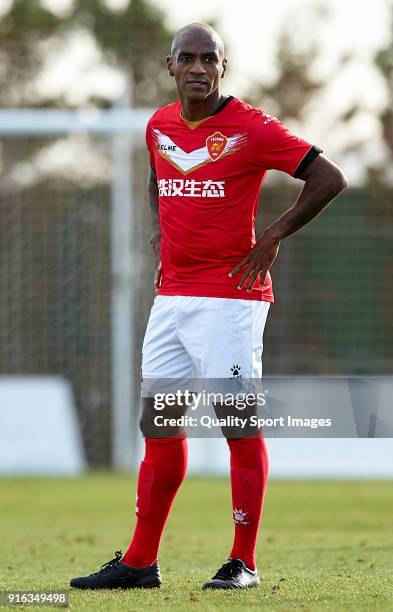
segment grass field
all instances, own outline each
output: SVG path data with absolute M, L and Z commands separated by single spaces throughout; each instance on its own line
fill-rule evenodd
M 165 535 L 160 556 L 163 585 L 161 590 L 101 592 L 70 591 L 70 605 L 73 609 L 96 610 L 134 610 L 164 608 L 175 610 L 246 610 L 251 607 L 269 610 L 393 610 L 393 482 L 294 481 L 272 481 L 269 485 L 258 552 L 258 568 L 263 580 L 261 588 L 243 592 L 219 592 L 201 591 L 200 586 L 221 565 L 228 553 L 233 531 L 228 484 L 225 479 L 188 478 L 178 496 Z M 135 480 L 123 475 L 95 474 L 87 477 L 72 479 L 0 479 L 0 528 L 1 548 L 0 589 L 67 590 L 70 577 L 97 570 L 101 564 L 114 556 L 114 550 L 126 548 L 134 519 Z

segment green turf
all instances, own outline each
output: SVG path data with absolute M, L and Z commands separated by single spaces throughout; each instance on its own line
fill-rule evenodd
M 258 567 L 263 579 L 261 588 L 243 592 L 217 592 L 201 591 L 200 586 L 221 564 L 228 553 L 233 531 L 228 484 L 225 479 L 204 479 L 188 478 L 178 496 L 166 532 L 160 555 L 160 562 L 164 582 L 161 590 L 101 592 L 70 591 L 70 606 L 75 609 L 98 610 L 134 610 L 164 608 L 175 610 L 246 610 L 250 608 L 269 610 L 393 610 L 393 484 L 389 482 L 293 481 L 271 481 L 268 488 L 258 553 Z M 100 564 L 110 559 L 117 548 L 126 548 L 134 521 L 135 480 L 123 475 L 96 474 L 79 479 L 0 479 L 0 526 L 1 550 L 0 589 L 66 590 L 70 577 L 97 570 Z

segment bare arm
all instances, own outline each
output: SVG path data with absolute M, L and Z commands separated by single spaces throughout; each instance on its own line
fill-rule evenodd
M 159 216 L 159 207 L 158 188 L 156 174 L 155 170 L 151 167 L 148 182 L 148 197 L 149 207 L 152 229 L 150 240 L 150 243 L 153 249 L 155 261 L 156 269 L 154 283 L 156 290 L 159 288 L 161 279 L 160 242 L 161 244 L 161 230 Z
M 303 227 L 319 214 L 347 185 L 347 180 L 344 174 L 336 165 L 323 155 L 319 155 L 303 172 L 299 177 L 306 182 L 303 189 L 295 203 L 267 228 L 246 257 L 229 274 L 232 278 L 244 268 L 242 277 L 238 283 L 238 288 L 244 287 L 250 291 L 259 273 L 263 282 L 269 269 L 277 256 L 281 240 L 293 234 Z

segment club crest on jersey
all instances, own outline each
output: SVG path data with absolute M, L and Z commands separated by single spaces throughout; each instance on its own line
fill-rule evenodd
M 218 160 L 224 152 L 229 139 L 220 132 L 215 132 L 209 136 L 206 140 L 206 146 L 208 154 L 211 160 L 214 161 Z

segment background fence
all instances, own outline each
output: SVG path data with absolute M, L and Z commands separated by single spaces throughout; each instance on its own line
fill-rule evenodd
M 111 307 L 112 276 L 111 261 L 111 137 L 89 136 L 89 143 L 93 150 L 98 149 L 108 165 L 108 180 L 92 186 L 82 186 L 76 181 L 35 177 L 28 186 L 16 188 L 5 185 L 0 193 L 0 370 L 2 374 L 63 374 L 72 382 L 88 459 L 92 465 L 108 465 L 111 455 L 112 366 Z M 268 375 L 309 374 L 389 374 L 393 370 L 392 321 L 390 307 L 393 289 L 391 276 L 393 215 L 391 190 L 380 191 L 377 196 L 364 190 L 349 190 L 320 217 L 301 232 L 283 243 L 273 273 L 277 302 L 271 310 L 265 336 L 264 371 Z M 132 220 L 134 287 L 133 321 L 135 397 L 130 409 L 137 415 L 141 344 L 154 293 L 152 284 L 153 266 L 149 243 L 149 227 L 146 198 L 147 160 L 143 145 L 138 143 L 132 155 L 134 212 Z M 259 231 L 293 201 L 301 184 L 294 181 L 262 190 L 257 226 Z M 52 145 L 51 139 L 31 137 L 7 137 L 3 142 L 3 153 L 15 160 L 20 146 L 38 150 Z M 79 171 L 89 173 L 89 163 L 81 160 Z
M 261 2 L 249 0 L 229 10 L 222 0 L 216 6 L 217 28 L 224 35 L 229 64 L 224 90 L 276 115 L 300 135 L 315 142 L 346 171 L 352 185 L 328 210 L 305 229 L 283 243 L 272 271 L 277 303 L 271 309 L 265 334 L 264 373 L 270 374 L 393 374 L 392 316 L 393 196 L 393 4 L 390 0 L 352 5 L 350 37 L 344 4 L 314 0 L 299 11 L 298 4 L 277 0 L 274 11 L 266 11 Z M 135 137 L 114 147 L 114 132 L 121 135 L 122 121 L 113 133 L 107 127 L 97 131 L 64 128 L 43 137 L 32 119 L 29 124 L 16 124 L 18 135 L 7 130 L 7 120 L 0 131 L 0 375 L 27 374 L 64 374 L 72 383 L 89 464 L 106 466 L 114 456 L 116 431 L 120 431 L 127 406 L 136 432 L 141 344 L 154 293 L 146 196 L 147 158 L 142 138 Z M 196 19 L 191 5 L 150 0 L 111 2 L 107 0 L 8 0 L 0 4 L 0 113 L 7 109 L 45 109 L 48 127 L 59 108 L 67 112 L 91 110 L 93 116 L 122 103 L 137 112 L 173 101 L 176 90 L 164 67 L 175 28 Z M 276 177 L 263 189 L 256 229 L 260 231 L 293 201 L 302 183 Z M 131 222 L 123 224 L 130 236 L 119 245 L 113 233 L 115 210 L 123 196 L 133 202 Z M 120 370 L 122 339 L 125 358 L 128 335 L 133 342 Z M 125 287 L 124 300 L 115 298 L 122 283 Z M 258 22 L 267 23 L 263 37 L 259 37 Z M 127 441 L 128 423 L 125 419 L 123 442 Z M 116 326 L 119 311 L 125 327 Z

